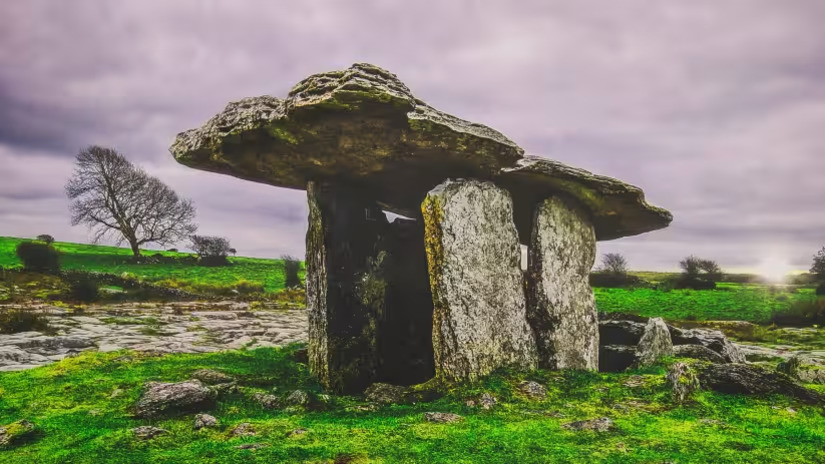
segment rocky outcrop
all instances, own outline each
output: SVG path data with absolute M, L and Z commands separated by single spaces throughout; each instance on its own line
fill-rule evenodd
M 520 264 L 520 250 L 512 217 L 512 203 L 506 192 L 489 183 L 472 181 L 447 181 L 429 192 L 422 206 L 426 230 L 426 247 L 434 306 L 433 326 L 433 342 L 436 377 L 449 380 L 475 379 L 500 367 L 509 366 L 528 369 L 537 367 L 537 356 L 535 338 L 527 322 Z
M 725 393 L 738 394 L 754 394 L 758 395 L 771 394 L 781 394 L 791 396 L 808 403 L 822 403 L 825 397 L 820 393 L 797 384 L 786 374 L 768 369 L 761 366 L 745 364 L 710 364 L 699 372 L 699 381 L 702 387 Z
M 156 418 L 169 414 L 186 412 L 210 407 L 214 402 L 215 396 L 213 392 L 206 387 L 198 380 L 189 380 L 184 382 L 172 383 L 148 382 L 144 385 L 144 391 L 136 405 L 135 412 L 137 417 L 146 418 Z
M 805 355 L 806 354 L 797 353 L 792 356 L 786 361 L 780 362 L 777 366 L 777 370 L 803 383 L 820 384 L 825 384 L 825 363 L 820 359 Z
M 30 436 L 35 432 L 35 424 L 27 420 L 20 420 L 15 422 L 1 426 L 0 427 L 0 450 L 16 445 Z
M 551 369 L 587 369 L 594 370 L 598 368 L 599 341 L 598 323 L 593 293 L 588 280 L 595 257 L 595 238 L 592 225 L 585 213 L 576 206 L 555 197 L 539 203 L 534 213 L 533 228 L 528 255 L 527 284 L 527 317 L 535 334 L 540 367 Z
M 209 428 L 217 426 L 217 420 L 214 416 L 207 414 L 199 414 L 195 416 L 193 428 L 195 430 L 199 430 L 203 428 Z
M 386 252 L 380 248 L 381 237 L 387 226 L 386 218 L 378 206 L 364 198 L 354 189 L 313 182 L 308 186 L 309 214 L 306 260 L 307 304 L 309 315 L 309 338 L 308 347 L 309 367 L 325 388 L 341 393 L 357 393 L 377 379 L 379 360 L 376 329 L 384 307 L 387 285 L 383 267 Z
M 743 363 L 747 361 L 742 353 L 721 331 L 705 329 L 682 329 L 671 326 L 671 336 L 674 345 L 701 345 L 721 355 L 728 363 Z
M 642 336 L 637 346 L 638 366 L 644 366 L 651 365 L 663 357 L 673 355 L 673 346 L 670 333 L 667 326 L 662 318 L 657 317 L 649 320 L 646 325 Z

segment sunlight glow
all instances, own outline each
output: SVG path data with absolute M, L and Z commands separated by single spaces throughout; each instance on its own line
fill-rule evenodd
M 772 256 L 762 261 L 757 270 L 760 275 L 773 282 L 781 282 L 790 274 L 794 271 L 794 268 L 789 264 L 787 260 L 776 256 Z

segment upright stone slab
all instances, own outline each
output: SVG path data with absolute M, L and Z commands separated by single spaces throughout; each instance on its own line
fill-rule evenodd
M 354 190 L 339 186 L 310 182 L 308 186 L 309 222 L 306 247 L 307 287 L 307 303 L 309 315 L 309 340 L 308 347 L 309 369 L 327 389 L 342 393 L 359 393 L 377 379 L 379 360 L 377 344 L 377 321 L 381 319 L 386 291 L 385 262 L 386 253 L 380 244 L 387 227 L 386 217 L 378 206 L 366 200 Z
M 422 205 L 425 227 L 425 238 L 434 308 L 433 323 L 433 342 L 436 376 L 447 380 L 474 379 L 502 366 L 512 366 L 520 368 L 535 368 L 537 364 L 535 339 L 526 319 L 526 304 L 523 290 L 519 243 L 512 215 L 512 202 L 507 192 L 490 183 L 472 180 L 455 182 L 448 180 L 430 191 Z
M 598 369 L 599 329 L 593 293 L 588 280 L 595 257 L 595 236 L 593 227 L 583 210 L 556 197 L 542 201 L 535 209 L 532 235 L 528 253 L 528 276 L 527 280 L 528 318 L 536 336 L 540 367 L 551 369 Z

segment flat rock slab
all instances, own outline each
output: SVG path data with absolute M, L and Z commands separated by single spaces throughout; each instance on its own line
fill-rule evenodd
M 392 73 L 373 65 L 358 63 L 343 71 L 332 71 L 313 75 L 296 84 L 285 99 L 266 96 L 248 98 L 232 103 L 201 127 L 178 134 L 170 150 L 178 162 L 196 168 L 288 188 L 305 189 L 308 181 L 335 178 L 362 184 L 377 195 L 375 199 L 393 211 L 406 216 L 417 215 L 418 208 L 427 191 L 448 177 L 470 177 L 491 178 L 502 166 L 512 166 L 524 151 L 502 134 L 488 127 L 460 119 L 435 109 L 413 96 L 410 90 Z

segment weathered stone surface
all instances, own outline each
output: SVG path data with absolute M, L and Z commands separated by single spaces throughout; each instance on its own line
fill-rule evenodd
M 595 259 L 595 235 L 586 214 L 576 206 L 555 197 L 544 201 L 536 207 L 528 256 L 527 285 L 527 318 L 535 334 L 540 367 L 551 369 L 598 369 L 599 329 L 593 292 L 589 284 L 588 278 Z
M 686 364 L 682 362 L 676 362 L 669 367 L 666 378 L 671 388 L 673 400 L 679 404 L 686 402 L 699 387 L 699 382 L 695 372 Z
M 532 399 L 539 400 L 545 399 L 547 395 L 547 390 L 545 386 L 537 382 L 533 381 L 523 381 L 518 386 L 519 390 L 527 396 Z
M 386 217 L 375 204 L 366 200 L 354 189 L 313 182 L 308 185 L 309 220 L 306 260 L 307 306 L 309 314 L 309 338 L 308 347 L 309 367 L 325 388 L 341 393 L 358 393 L 377 379 L 379 364 L 376 330 L 384 307 L 387 283 L 384 273 L 385 251 L 380 249 L 381 237 L 387 226 Z
M 310 76 L 296 85 L 285 99 L 269 96 L 248 98 L 232 103 L 202 126 L 179 134 L 170 149 L 177 161 L 188 166 L 288 188 L 305 189 L 308 181 L 333 178 L 361 184 L 375 192 L 377 200 L 391 210 L 408 217 L 418 216 L 418 208 L 427 191 L 448 177 L 472 177 L 490 179 L 502 166 L 510 166 L 522 155 L 523 150 L 499 132 L 480 124 L 472 123 L 438 111 L 412 95 L 410 91 L 394 74 L 370 64 L 360 63 L 342 71 L 331 71 Z
M 565 195 L 577 201 L 589 213 L 597 240 L 607 240 L 639 234 L 666 227 L 672 220 L 672 216 L 668 211 L 648 204 L 641 189 L 609 177 L 594 174 L 582 169 L 571 167 L 550 159 L 534 156 L 527 156 L 517 162 L 517 167 L 504 167 L 495 182 L 510 191 L 515 206 L 514 215 L 522 243 L 528 243 L 532 229 L 533 207 L 546 198 L 561 195 Z
M 599 323 L 599 343 L 605 345 L 630 345 L 634 346 L 638 344 L 644 332 L 647 321 L 643 323 L 629 320 L 601 320 Z
M 585 421 L 579 421 L 563 424 L 562 428 L 569 430 L 581 431 L 582 430 L 589 430 L 597 432 L 607 432 L 616 427 L 612 419 L 604 417 L 594 419 Z
M 727 362 L 734 363 L 742 363 L 746 362 L 745 357 L 735 344 L 730 342 L 726 336 L 721 331 L 705 329 L 682 329 L 671 327 L 671 337 L 674 345 L 681 345 L 688 344 L 704 346 L 720 354 Z
M 13 445 L 23 439 L 34 431 L 35 427 L 33 423 L 27 420 L 20 420 L 15 422 L 1 426 L 0 427 L 0 448 L 5 448 Z
M 255 402 L 259 404 L 266 409 L 277 409 L 281 407 L 281 400 L 277 396 L 260 392 L 255 392 L 257 393 L 252 394 L 251 399 Z
M 406 388 L 402 386 L 388 384 L 386 383 L 374 383 L 365 390 L 364 394 L 367 401 L 380 404 L 399 404 L 405 401 Z
M 303 406 L 309 404 L 309 395 L 305 391 L 301 390 L 294 390 L 288 394 L 284 401 L 286 405 L 291 406 Z
M 200 369 L 195 371 L 191 374 L 191 378 L 199 380 L 205 384 L 212 385 L 234 382 L 234 378 L 222 372 L 211 369 Z
M 426 231 L 426 247 L 434 305 L 433 328 L 433 342 L 436 377 L 450 380 L 474 379 L 502 366 L 511 366 L 529 369 L 538 365 L 535 338 L 527 322 L 520 264 L 520 250 L 512 217 L 512 203 L 506 192 L 491 183 L 472 180 L 468 181 L 447 181 L 430 191 L 422 205 Z
M 217 426 L 217 420 L 214 416 L 207 414 L 196 414 L 193 427 L 196 431 L 203 428 L 208 428 Z
M 645 327 L 644 333 L 637 346 L 638 366 L 644 366 L 651 365 L 663 356 L 673 356 L 673 346 L 670 333 L 667 326 L 662 318 L 657 317 L 649 320 Z
M 770 370 L 760 366 L 748 364 L 710 364 L 699 372 L 699 381 L 703 388 L 707 388 L 725 393 L 740 394 L 782 394 L 792 396 L 809 403 L 822 403 L 825 397 L 820 393 L 797 384 L 786 374 Z
M 637 351 L 636 346 L 624 345 L 601 345 L 599 355 L 599 371 L 604 372 L 621 372 L 633 365 L 638 361 Z
M 821 359 L 812 357 L 801 353 L 797 353 L 792 356 L 786 361 L 780 362 L 777 366 L 777 370 L 786 374 L 793 378 L 805 383 L 820 384 L 825 384 L 825 363 Z
M 233 428 L 230 433 L 233 436 L 253 436 L 258 435 L 254 427 L 251 423 L 243 422 L 245 423 L 240 423 Z
M 152 426 L 140 426 L 135 428 L 131 429 L 136 438 L 140 440 L 150 440 L 157 437 L 161 435 L 168 434 L 169 432 L 168 430 Z
M 424 412 L 424 417 L 428 422 L 439 423 L 451 423 L 460 421 L 464 419 L 462 416 L 455 414 L 451 413 L 435 412 Z
M 136 406 L 135 412 L 138 417 L 153 418 L 169 413 L 190 411 L 208 407 L 214 402 L 214 394 L 198 380 L 189 380 L 184 382 L 174 383 L 147 382 L 144 386 L 144 391 Z
M 701 345 L 675 345 L 673 348 L 673 354 L 677 357 L 698 359 L 718 364 L 723 364 L 727 362 L 724 357 L 718 353 Z

